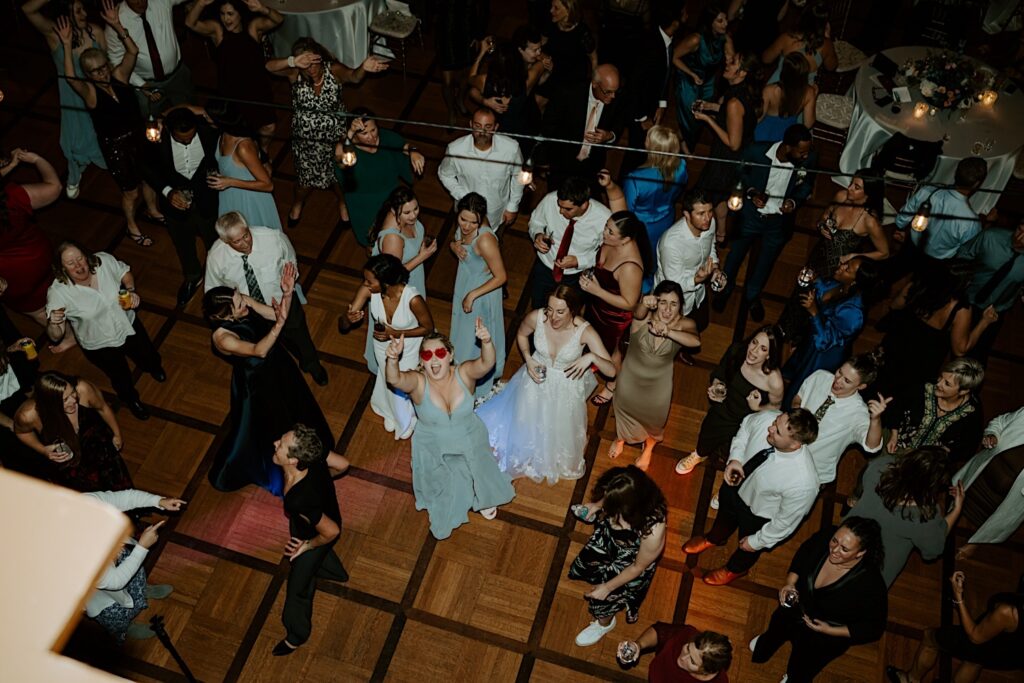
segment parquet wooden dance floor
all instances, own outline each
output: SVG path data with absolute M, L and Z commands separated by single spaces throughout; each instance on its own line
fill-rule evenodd
M 785 668 L 788 645 L 768 665 L 752 666 L 746 643 L 766 626 L 792 554 L 803 539 L 834 520 L 864 460 L 853 450 L 843 459 L 837 484 L 828 487 L 795 537 L 761 559 L 749 575 L 729 587 L 712 588 L 700 581 L 702 572 L 723 562 L 732 546 L 687 559 L 679 546 L 694 531 L 710 527 L 708 502 L 722 475 L 706 466 L 683 478 L 672 472 L 676 459 L 693 448 L 704 410 L 707 373 L 733 338 L 756 327 L 738 316 L 736 301 L 712 322 L 694 366 L 676 364 L 674 402 L 665 442 L 656 451 L 650 471 L 670 500 L 669 542 L 637 625 L 621 624 L 595 648 L 576 648 L 572 638 L 588 622 L 581 583 L 567 580 L 565 572 L 589 533 L 568 514 L 570 504 L 582 501 L 595 477 L 614 464 L 605 454 L 615 430 L 612 411 L 591 407 L 586 476 L 552 486 L 517 481 L 517 498 L 489 522 L 477 515 L 441 543 L 429 536 L 426 513 L 413 508 L 408 442 L 395 442 L 368 405 L 373 380 L 362 361 L 363 329 L 344 337 L 336 331 L 336 319 L 358 285 L 365 256 L 350 233 L 338 228 L 333 196 L 319 192 L 309 201 L 301 227 L 288 232 L 298 253 L 310 329 L 330 375 L 329 387 L 311 386 L 353 468 L 336 482 L 345 526 L 337 550 L 352 577 L 347 584 L 320 582 L 311 641 L 292 657 L 273 658 L 269 650 L 285 633 L 279 621 L 288 566 L 281 553 L 289 534 L 279 500 L 253 487 L 234 493 L 216 492 L 205 474 L 227 429 L 230 366 L 213 356 L 197 296 L 184 311 L 173 308 L 180 276 L 170 240 L 158 226 L 142 224 L 157 242 L 148 250 L 126 240 L 116 187 L 108 176 L 91 168 L 76 201 L 62 199 L 38 218 L 54 241 L 72 235 L 92 248 L 111 251 L 132 266 L 143 302 L 142 319 L 162 352 L 169 379 L 160 385 L 147 376 L 137 379 L 143 401 L 155 409 L 149 422 L 137 422 L 125 409 L 117 412 L 126 440 L 125 454 L 137 487 L 190 501 L 185 513 L 171 518 L 150 558 L 151 582 L 175 585 L 171 598 L 153 603 L 150 612 L 164 614 L 171 637 L 197 678 L 203 681 L 578 681 L 646 679 L 646 664 L 625 672 L 615 663 L 614 646 L 621 638 L 635 636 L 654 621 L 683 621 L 730 635 L 737 655 L 729 676 L 740 683 L 777 682 Z M 966 570 L 977 605 L 992 592 L 1011 589 L 1024 569 L 1021 533 L 1000 548 L 983 547 L 970 561 L 954 563 L 951 549 L 940 562 L 924 564 L 915 554 L 890 593 L 889 625 L 881 642 L 854 648 L 818 678 L 825 683 L 880 681 L 887 662 L 907 666 L 925 628 L 952 620 L 947 578 L 954 568 Z M 43 42 L 22 19 L 0 45 L 1 135 L 6 147 L 24 146 L 42 154 L 59 167 L 57 88 Z M 426 49 L 411 46 L 409 79 L 393 72 L 345 90 L 348 106 L 366 105 L 385 116 L 443 123 L 445 116 L 429 26 Z M 116 653 L 81 627 L 68 653 L 137 681 L 183 681 L 177 665 L 156 640 L 129 643 Z M 416 186 L 427 230 L 446 244 L 453 231 L 449 200 L 436 178 L 437 163 L 452 133 L 438 127 L 403 125 L 397 128 L 428 157 L 428 170 Z M 1019 406 L 1024 375 L 1019 308 L 1004 327 L 983 392 L 986 419 Z M 510 276 L 505 325 L 512 334 L 529 303 L 523 291 L 532 258 L 525 209 L 503 240 L 503 253 Z M 815 236 L 807 227 L 798 231 L 777 264 L 767 290 L 768 321 L 777 318 Z M 447 331 L 456 262 L 443 248 L 427 263 L 429 303 L 438 327 Z M 272 158 L 281 215 L 290 203 L 293 173 L 287 138 L 287 116 L 282 113 Z M 110 392 L 109 383 L 76 349 L 59 356 L 42 350 L 42 366 L 82 375 Z M 182 41 L 201 93 L 209 94 L 213 76 L 204 47 L 190 35 Z M 492 28 L 509 35 L 520 3 L 493 3 Z M 881 336 L 869 326 L 858 341 L 858 351 L 874 346 Z M 833 192 L 828 178 L 819 178 L 816 207 Z M 800 215 L 801 226 L 812 226 L 819 208 L 807 208 Z M 961 522 L 950 548 L 964 543 L 969 532 Z M 834 165 L 839 150 L 822 148 L 824 163 Z M 983 681 L 1020 680 L 1008 675 L 985 674 Z M 277 101 L 288 102 L 285 82 L 277 84 Z M 617 463 L 630 462 L 639 452 L 628 447 Z M 39 332 L 29 320 L 16 318 L 23 331 Z M 514 351 L 506 375 L 522 362 Z

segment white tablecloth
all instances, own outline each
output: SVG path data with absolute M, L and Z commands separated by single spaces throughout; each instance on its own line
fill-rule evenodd
M 853 116 L 846 144 L 838 165 L 843 173 L 850 174 L 870 165 L 872 156 L 894 133 L 900 132 L 910 138 L 925 141 L 938 141 L 949 135 L 935 169 L 928 180 L 937 183 L 952 184 L 957 163 L 974 152 L 975 144 L 991 141 L 991 148 L 979 153 L 988 163 L 988 176 L 981 190 L 970 199 L 971 206 L 980 213 L 987 213 L 999 199 L 999 193 L 984 190 L 1002 190 L 1008 183 L 1024 140 L 1024 94 L 1019 90 L 1012 95 L 1002 92 L 994 106 L 975 105 L 968 110 L 962 121 L 959 110 L 952 113 L 941 112 L 919 119 L 913 117 L 914 104 L 922 98 L 916 88 L 910 89 L 915 102 L 902 103 L 900 113 L 892 113 L 890 104 L 880 107 L 875 103 L 872 89 L 877 87 L 872 77 L 879 72 L 869 62 L 859 69 L 851 94 L 855 100 Z M 897 47 L 883 52 L 899 66 L 908 60 L 924 57 L 931 48 L 921 47 Z M 841 184 L 849 183 L 849 176 L 835 178 Z
M 272 34 L 275 53 L 279 58 L 291 54 L 291 46 L 299 37 L 311 37 L 330 51 L 341 63 L 356 69 L 365 59 L 368 53 L 368 26 L 375 16 L 386 8 L 386 0 L 269 0 L 269 5 L 284 15 L 284 23 Z

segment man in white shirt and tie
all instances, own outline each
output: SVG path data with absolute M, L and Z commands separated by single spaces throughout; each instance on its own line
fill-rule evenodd
M 135 67 L 129 81 L 131 85 L 141 87 L 139 99 L 144 115 L 155 114 L 173 105 L 188 103 L 192 98 L 193 93 L 190 71 L 181 59 L 181 52 L 173 24 L 173 7 L 187 0 L 124 0 L 118 8 L 118 13 L 122 26 L 139 48 Z M 111 26 L 105 29 L 108 55 L 111 64 L 119 64 L 125 52 L 125 47 Z
M 683 217 L 663 234 L 657 245 L 657 270 L 654 277 L 655 286 L 665 280 L 676 282 L 683 290 L 682 314 L 691 318 L 696 322 L 699 331 L 706 329 L 709 323 L 709 307 L 707 303 L 706 288 L 709 283 L 716 284 L 720 290 L 725 285 L 726 276 L 719 266 L 719 259 L 715 244 L 715 224 L 713 205 L 702 190 L 696 188 L 685 195 L 683 201 Z
M 518 178 L 523 162 L 519 144 L 515 139 L 497 133 L 499 127 L 494 112 L 483 106 L 473 114 L 471 122 L 472 133 L 456 139 L 448 145 L 445 157 L 439 165 L 438 174 L 440 180 L 456 204 L 468 193 L 475 192 L 484 197 L 487 202 L 489 224 L 497 232 L 517 219 L 523 188 Z
M 545 308 L 548 296 L 558 284 L 578 285 L 580 273 L 595 266 L 598 250 L 603 240 L 604 227 L 611 214 L 608 208 L 591 198 L 590 184 L 582 178 L 568 177 L 557 190 L 545 196 L 531 214 L 529 231 L 537 257 L 529 277 L 532 309 Z
M 813 413 L 818 421 L 819 429 L 817 438 L 809 448 L 820 484 L 825 485 L 835 480 L 839 461 L 850 445 L 856 443 L 868 454 L 876 454 L 882 446 L 882 431 L 881 416 L 891 399 L 882 398 L 865 402 L 859 392 L 875 381 L 877 374 L 876 362 L 869 353 L 849 359 L 834 373 L 819 369 L 804 380 L 792 404 L 794 408 L 802 407 Z
M 682 547 L 686 554 L 698 554 L 715 545 L 724 545 L 735 530 L 739 529 L 739 545 L 726 564 L 707 573 L 702 580 L 709 585 L 725 585 L 746 574 L 764 550 L 772 548 L 790 536 L 813 506 L 819 490 L 819 483 L 808 446 L 814 442 L 818 433 L 818 422 L 809 411 L 797 408 L 786 413 L 770 410 L 753 413 L 744 419 L 730 447 L 730 456 L 719 493 L 719 510 L 713 526 L 706 536 L 693 536 Z
M 272 299 L 281 300 L 280 276 L 285 263 L 290 262 L 298 266 L 294 248 L 282 231 L 265 227 L 249 226 L 240 212 L 229 212 L 218 218 L 215 227 L 219 240 L 208 252 L 205 277 L 205 291 L 220 286 L 233 287 L 263 303 L 270 304 Z M 282 329 L 281 340 L 285 347 L 298 361 L 303 371 L 309 373 L 318 385 L 325 386 L 328 382 L 328 374 L 318 358 L 317 351 L 311 338 L 303 309 L 300 291 L 296 286 L 288 316 Z

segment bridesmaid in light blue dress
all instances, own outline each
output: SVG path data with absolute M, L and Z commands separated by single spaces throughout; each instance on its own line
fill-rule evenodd
M 64 47 L 54 31 L 54 21 L 40 13 L 49 0 L 31 0 L 23 5 L 22 10 L 29 21 L 45 38 L 56 66 L 61 113 L 60 132 L 60 146 L 68 164 L 67 193 L 70 198 L 77 197 L 82 175 L 89 163 L 106 170 L 106 164 L 103 158 L 92 121 L 84 102 L 64 77 Z M 106 41 L 101 27 L 88 21 L 85 8 L 80 0 L 60 3 L 57 13 L 68 17 L 72 28 L 72 43 L 74 55 L 75 75 L 79 78 L 85 77 L 77 57 L 86 49 L 95 48 L 106 52 Z
M 219 191 L 219 215 L 234 211 L 240 212 L 246 219 L 249 225 L 260 226 L 281 230 L 282 225 L 273 194 L 274 185 L 269 173 L 261 161 L 257 144 L 250 135 L 233 107 L 226 107 L 224 112 L 213 116 L 222 133 L 215 155 L 221 175 L 207 179 L 209 186 Z
M 411 189 L 401 186 L 393 190 L 382 206 L 374 223 L 370 230 L 370 237 L 372 245 L 371 254 L 375 256 L 382 253 L 390 254 L 400 259 L 410 274 L 409 283 L 426 301 L 427 295 L 423 263 L 437 250 L 436 239 L 432 238 L 428 241 L 425 237 L 425 228 L 418 219 L 419 211 L 419 204 Z M 371 343 L 368 338 L 365 353 L 369 370 L 375 374 L 379 371 Z
M 506 274 L 497 238 L 490 226 L 484 224 L 487 219 L 487 204 L 481 194 L 470 192 L 457 203 L 456 214 L 458 230 L 452 249 L 460 260 L 454 288 L 450 337 L 455 347 L 455 360 L 459 363 L 479 358 L 481 351 L 476 338 L 476 323 L 478 319 L 490 330 L 495 352 L 494 368 L 479 380 L 474 393 L 477 398 L 482 398 L 491 391 L 494 381 L 502 377 L 506 354 L 505 347 L 502 287 L 506 281 Z

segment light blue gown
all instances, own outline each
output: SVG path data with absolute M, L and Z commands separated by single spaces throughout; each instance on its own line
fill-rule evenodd
M 269 192 L 261 192 L 237 188 L 227 188 L 219 193 L 219 216 L 236 210 L 245 217 L 248 224 L 252 226 L 261 226 L 281 230 L 282 225 L 273 194 Z M 231 150 L 227 154 L 221 155 L 219 140 L 215 155 L 221 175 L 245 181 L 252 181 L 256 179 L 246 167 L 235 162 L 233 154 L 243 139 L 239 139 Z
M 422 223 L 417 220 L 415 227 L 415 237 L 405 237 L 398 228 L 389 228 L 381 231 L 373 245 L 371 255 L 377 255 L 381 254 L 381 246 L 386 236 L 392 234 L 397 234 L 403 241 L 403 249 L 401 260 L 404 264 L 416 256 L 425 237 L 425 229 Z M 410 279 L 408 283 L 426 300 L 425 270 L 422 263 L 410 272 Z M 375 375 L 378 371 L 378 364 L 374 355 L 372 334 L 368 334 L 364 355 L 369 370 Z
M 60 135 L 60 146 L 68 164 L 68 185 L 79 185 L 85 168 L 92 163 L 103 169 L 108 168 L 101 152 L 94 127 L 89 113 L 82 99 L 73 89 L 68 81 L 64 78 L 64 44 L 58 44 L 51 54 L 57 68 L 59 98 L 61 110 Z M 75 75 L 81 79 L 84 75 L 79 60 L 74 58 Z M 99 44 L 93 39 L 90 47 L 100 49 Z
M 415 407 L 418 423 L 412 438 L 412 481 L 416 510 L 428 510 L 431 534 L 438 539 L 446 539 L 456 527 L 467 522 L 469 509 L 477 511 L 509 503 L 516 495 L 509 476 L 500 471 L 489 443 L 487 430 L 483 422 L 473 411 L 473 396 L 466 388 L 458 372 L 452 368 L 464 396 L 450 415 L 436 406 L 430 398 L 430 382 L 426 379 L 423 399 Z
M 490 227 L 481 227 L 472 243 L 464 244 L 467 254 L 466 259 L 459 262 L 453 296 L 450 340 L 454 345 L 456 362 L 460 363 L 478 358 L 481 352 L 475 331 L 476 318 L 480 318 L 491 334 L 496 356 L 495 369 L 478 382 L 475 393 L 478 397 L 486 395 L 490 390 L 494 380 L 502 377 L 505 360 L 505 341 L 502 292 L 500 287 L 475 300 L 472 311 L 469 315 L 463 311 L 462 302 L 467 294 L 489 280 L 492 276 L 483 257 L 474 252 L 474 246 L 482 233 L 495 234 Z

